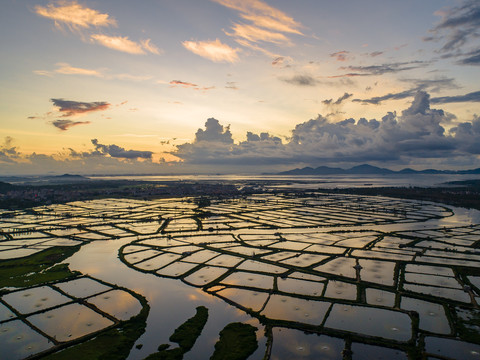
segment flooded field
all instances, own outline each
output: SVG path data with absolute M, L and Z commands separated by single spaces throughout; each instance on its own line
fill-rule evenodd
M 480 212 L 425 202 L 375 197 L 313 193 L 297 196 L 263 194 L 241 198 L 203 201 L 187 198 L 154 200 L 106 199 L 47 206 L 24 211 L 4 212 L 0 222 L 0 270 L 5 275 L 0 284 L 0 347 L 6 359 L 21 359 L 31 356 L 62 359 L 70 351 L 86 356 L 90 344 L 99 352 L 102 336 L 121 337 L 125 348 L 122 356 L 131 359 L 160 358 L 225 359 L 225 351 L 245 350 L 235 358 L 270 359 L 480 359 Z M 64 255 L 58 262 L 33 270 L 19 271 L 18 264 L 60 249 Z M 195 329 L 187 340 L 180 335 L 186 329 Z M 230 340 L 241 333 L 246 343 Z

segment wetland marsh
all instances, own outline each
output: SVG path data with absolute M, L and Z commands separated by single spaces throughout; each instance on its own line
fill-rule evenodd
M 435 203 L 370 196 L 309 192 L 301 194 L 260 194 L 234 198 L 214 199 L 199 206 L 193 197 L 152 200 L 103 199 L 44 206 L 26 210 L 4 211 L 0 224 L 0 270 L 3 274 L 0 292 L 0 345 L 8 359 L 39 358 L 67 358 L 75 352 L 78 356 L 138 359 L 172 358 L 187 359 L 223 358 L 225 349 L 230 349 L 231 358 L 246 359 L 376 359 L 480 359 L 480 313 L 478 305 L 480 297 L 480 212 Z M 232 331 L 246 334 L 231 337 Z

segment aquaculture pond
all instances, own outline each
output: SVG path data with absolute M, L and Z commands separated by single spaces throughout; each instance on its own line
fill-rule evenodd
M 150 200 L 106 199 L 47 206 L 21 211 L 2 211 L 0 223 L 0 347 L 3 359 L 43 358 L 52 359 L 112 358 L 119 359 L 480 359 L 480 212 L 431 203 L 385 198 L 309 192 L 301 195 L 261 194 L 242 198 L 202 201 L 190 198 Z

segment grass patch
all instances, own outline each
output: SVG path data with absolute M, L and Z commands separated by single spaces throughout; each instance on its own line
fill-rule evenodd
M 169 340 L 178 344 L 179 348 L 168 349 L 169 345 L 165 344 L 160 345 L 157 352 L 148 356 L 145 360 L 178 360 L 183 359 L 183 355 L 191 349 L 200 335 L 208 319 L 208 309 L 203 306 L 196 307 L 196 314 L 178 327 L 170 337 Z
M 71 256 L 80 249 L 80 246 L 75 246 L 71 247 L 55 247 L 41 251 L 32 255 L 18 259 L 0 260 L 0 295 L 2 292 L 1 288 L 6 287 L 15 287 L 19 288 L 41 284 L 47 282 L 71 278 L 77 276 L 78 272 L 73 272 L 68 268 L 68 264 L 56 264 Z
M 255 332 L 258 329 L 251 325 L 236 322 L 228 324 L 220 333 L 220 339 L 215 345 L 215 351 L 210 360 L 242 360 L 247 359 L 250 355 L 254 353 L 258 346 Z

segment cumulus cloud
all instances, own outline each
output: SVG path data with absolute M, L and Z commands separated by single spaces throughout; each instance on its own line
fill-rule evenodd
M 229 126 L 225 127 L 220 124 L 218 120 L 213 118 L 208 118 L 205 124 L 205 130 L 199 128 L 196 133 L 194 142 L 196 143 L 206 141 L 220 142 L 221 143 L 232 144 L 233 142 L 232 134 L 231 134 Z
M 199 129 L 193 142 L 179 145 L 173 153 L 187 163 L 202 164 L 259 165 L 268 164 L 310 164 L 315 165 L 329 163 L 355 163 L 372 162 L 396 164 L 416 162 L 422 159 L 427 162 L 431 159 L 456 159 L 473 159 L 480 149 L 477 139 L 480 132 L 480 121 L 477 117 L 471 122 L 462 123 L 449 132 L 445 130 L 445 124 L 450 124 L 453 116 L 440 109 L 431 109 L 429 94 L 420 90 L 415 96 L 412 104 L 399 115 L 395 112 L 389 112 L 379 120 L 362 118 L 358 120 L 351 118 L 336 122 L 330 122 L 327 118 L 320 115 L 316 118 L 295 126 L 286 142 L 267 133 L 256 134 L 248 131 L 246 140 L 238 143 L 233 142 L 229 127 L 224 127 L 215 119 L 209 119 L 205 125 L 205 129 Z
M 124 148 L 114 144 L 108 145 L 100 144 L 97 139 L 92 139 L 91 141 L 95 148 L 97 152 L 104 155 L 108 155 L 114 158 L 133 159 L 151 159 L 153 152 L 149 151 L 127 150 Z
M 2 144 L 0 144 L 0 163 L 4 163 L 11 164 L 15 163 L 19 156 L 19 154 L 16 147 L 14 145 L 13 147 L 14 139 L 10 136 L 6 136 Z
M 116 20 L 105 13 L 101 13 L 98 11 L 84 6 L 75 1 L 58 1 L 55 3 L 51 3 L 46 6 L 41 6 L 39 5 L 35 6 L 35 12 L 39 15 L 54 20 L 57 27 L 58 26 L 65 25 L 73 30 L 86 29 L 92 27 L 116 26 Z
M 238 55 L 237 53 L 241 50 L 238 48 L 233 48 L 226 44 L 223 44 L 218 38 L 214 41 L 185 41 L 182 43 L 184 47 L 195 54 L 203 57 L 215 62 L 228 62 L 233 63 L 238 61 Z
M 90 121 L 75 121 L 64 119 L 59 119 L 52 121 L 52 125 L 60 129 L 60 130 L 65 131 L 71 128 L 72 127 L 79 125 L 83 125 L 90 124 Z
M 70 116 L 84 114 L 92 112 L 99 111 L 107 110 L 111 105 L 110 103 L 104 101 L 92 102 L 82 102 L 60 99 L 62 98 L 56 99 L 52 98 L 50 102 L 53 102 L 54 106 L 58 107 L 58 111 L 62 113 L 61 117 L 68 117 Z
M 94 42 L 111 49 L 132 54 L 145 54 L 148 52 L 156 54 L 160 53 L 158 48 L 154 45 L 150 43 L 150 39 L 144 40 L 142 42 L 138 43 L 129 39 L 127 36 L 110 36 L 102 34 L 94 34 L 90 36 Z

